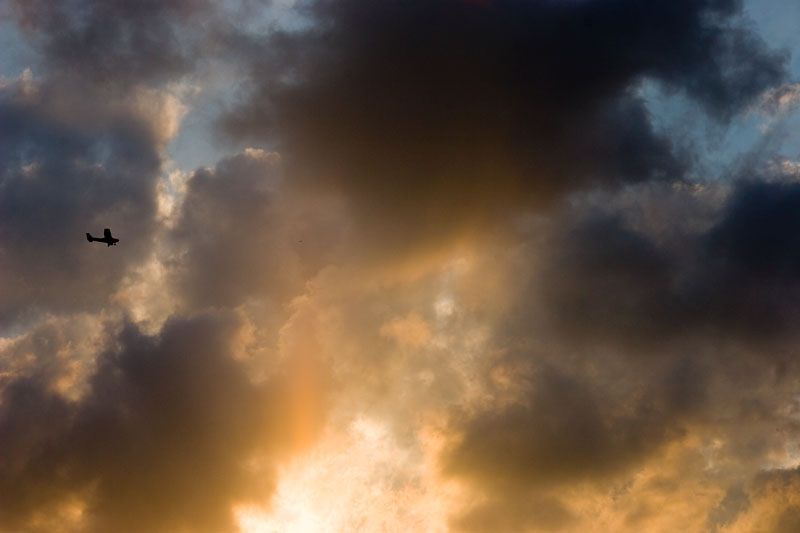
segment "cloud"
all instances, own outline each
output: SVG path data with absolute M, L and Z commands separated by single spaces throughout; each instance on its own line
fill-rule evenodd
M 89 77 L 96 82 L 121 86 L 148 81 L 163 82 L 190 70 L 195 60 L 196 52 L 193 34 L 185 29 L 189 21 L 200 16 L 208 16 L 212 13 L 211 6 L 206 0 L 172 0 L 161 2 L 141 2 L 134 4 L 122 1 L 96 2 L 89 0 L 71 0 L 57 4 L 45 1 L 13 1 L 12 11 L 22 29 L 26 31 L 43 54 L 45 66 L 57 76 L 75 77 Z
M 352 2 L 312 2 L 303 13 L 314 22 L 307 30 L 280 31 L 253 45 L 250 94 L 221 124 L 233 138 L 258 138 L 279 142 L 290 175 L 344 191 L 359 220 L 358 231 L 377 247 L 403 250 L 474 232 L 522 207 L 550 205 L 567 193 L 595 185 L 683 178 L 690 160 L 673 148 L 671 140 L 653 128 L 645 104 L 632 93 L 638 82 L 647 77 L 687 93 L 714 116 L 724 120 L 783 78 L 784 57 L 771 51 L 736 19 L 736 2 L 649 2 L 646 7 L 636 2 L 494 2 L 487 4 L 456 2 Z
M 519 531 L 562 531 L 574 524 L 574 518 L 568 509 L 556 498 L 537 498 L 508 496 L 498 501 L 491 501 L 484 505 L 477 506 L 464 515 L 453 521 L 451 525 L 453 531 L 475 532 L 482 531 L 510 532 Z
M 799 312 L 794 296 L 800 287 L 795 256 L 798 189 L 793 182 L 756 180 L 737 183 L 721 208 L 717 208 L 714 222 L 664 236 L 640 230 L 621 213 L 596 213 L 566 224 L 555 233 L 552 248 L 547 250 L 541 292 L 550 306 L 549 315 L 565 334 L 577 340 L 650 343 L 655 337 L 665 341 L 709 334 L 764 343 L 781 335 L 791 335 L 791 325 Z M 694 193 L 685 192 L 689 202 Z
M 783 114 L 795 108 L 800 102 L 800 84 L 796 83 L 794 84 L 785 84 L 778 87 L 767 90 L 762 96 L 760 104 L 760 109 L 768 115 L 776 115 Z
M 134 263 L 147 252 L 154 227 L 155 203 L 153 194 L 161 165 L 161 142 L 154 117 L 116 103 L 95 105 L 89 121 L 79 121 L 80 107 L 73 110 L 69 104 L 84 96 L 73 88 L 23 79 L 0 89 L 0 126 L 4 132 L 0 150 L 0 266 L 3 300 L 0 304 L 0 323 L 6 326 L 30 313 L 98 309 L 114 289 L 128 265 Z M 110 227 L 126 245 L 108 254 L 104 249 L 86 247 L 85 232 L 100 233 L 104 227 Z M 149 98 L 155 103 L 160 102 L 160 94 L 152 93 Z
M 444 474 L 467 483 L 478 496 L 453 515 L 454 524 L 469 530 L 470 519 L 488 521 L 507 531 L 528 527 L 546 529 L 546 519 L 532 516 L 512 520 L 506 510 L 508 497 L 534 502 L 542 498 L 564 499 L 576 524 L 589 519 L 582 498 L 608 497 L 604 510 L 617 506 L 611 496 L 627 483 L 636 484 L 638 473 L 656 466 L 677 447 L 703 449 L 696 441 L 716 442 L 715 463 L 698 475 L 697 483 L 723 491 L 716 503 L 694 502 L 695 523 L 713 523 L 722 531 L 746 507 L 733 497 L 723 504 L 724 491 L 739 479 L 753 477 L 768 456 L 778 463 L 792 460 L 782 443 L 798 430 L 789 411 L 777 407 L 791 398 L 798 371 L 787 348 L 796 338 L 798 271 L 795 265 L 795 183 L 778 181 L 745 181 L 735 184 L 718 205 L 718 193 L 684 188 L 685 202 L 666 202 L 666 212 L 631 211 L 628 199 L 598 206 L 577 201 L 550 224 L 544 226 L 509 274 L 519 288 L 503 314 L 497 317 L 487 349 L 497 356 L 484 358 L 487 375 L 495 375 L 498 368 L 517 379 L 510 398 L 502 380 L 486 383 L 490 401 L 451 409 L 449 430 L 454 440 L 440 455 Z M 659 524 L 658 513 L 645 508 L 659 491 L 644 488 L 636 490 L 640 510 L 629 509 L 632 523 L 608 522 L 609 529 L 646 528 L 645 523 Z M 657 216 L 673 222 L 690 205 L 696 212 L 665 232 Z M 663 474 L 687 481 L 694 475 L 676 472 L 673 464 Z M 646 186 L 638 191 L 645 200 L 652 191 Z M 572 493 L 583 487 L 594 496 Z M 670 488 L 676 501 L 685 495 Z
M 759 528 L 777 533 L 788 533 L 800 527 L 800 502 L 796 497 L 798 486 L 798 471 L 796 468 L 765 471 L 756 477 L 749 488 L 749 505 L 731 522 L 718 530 L 727 533 L 750 531 Z
M 740 485 L 736 485 L 731 487 L 727 490 L 723 499 L 709 514 L 708 527 L 711 531 L 717 531 L 721 527 L 731 523 L 744 511 L 750 506 L 750 501 L 748 495 Z
M 59 316 L 49 315 L 16 337 L 4 338 L 0 344 L 0 389 L 10 382 L 23 377 L 31 378 L 35 376 L 47 384 L 48 391 L 59 394 L 66 398 L 75 399 L 84 393 L 86 378 L 92 373 L 97 347 L 105 332 L 101 320 L 91 313 L 76 313 L 68 316 Z
M 14 2 L 14 19 L 40 54 L 41 63 L 0 87 L 0 427 L 5 454 L 0 463 L 0 529 L 40 531 L 214 531 L 313 524 L 431 530 L 554 531 L 746 531 L 763 522 L 778 531 L 796 527 L 795 487 L 798 367 L 795 361 L 800 196 L 790 160 L 777 158 L 761 170 L 762 149 L 735 178 L 695 183 L 697 155 L 656 119 L 642 82 L 680 93 L 721 126 L 759 102 L 781 111 L 793 98 L 784 55 L 770 50 L 750 28 L 736 0 L 668 1 L 497 2 L 320 0 L 279 7 L 280 21 L 259 3 L 180 0 L 136 4 L 71 0 L 65 3 Z M 189 83 L 205 99 L 241 97 L 218 124 L 228 140 L 260 146 L 232 153 L 208 168 L 175 168 L 168 155 L 181 129 Z M 118 248 L 90 247 L 82 235 L 108 226 L 122 239 Z
M 267 495 L 274 480 L 271 460 L 289 439 L 273 383 L 253 383 L 231 353 L 232 342 L 240 325 L 231 315 L 218 314 L 169 321 L 157 336 L 146 336 L 129 324 L 111 338 L 108 350 L 99 357 L 86 394 L 76 401 L 68 401 L 48 389 L 47 376 L 36 374 L 14 380 L 3 389 L 0 419 L 6 450 L 0 470 L 0 484 L 3 488 L 2 528 L 30 530 L 41 511 L 77 498 L 83 508 L 80 530 L 165 531 L 187 528 L 193 531 L 218 531 L 232 529 L 231 504 Z M 43 352 L 56 347 L 44 346 Z
M 337 208 L 324 199 L 308 197 L 299 202 L 284 191 L 280 173 L 280 156 L 249 148 L 245 152 L 220 161 L 213 169 L 198 169 L 187 180 L 185 194 L 174 229 L 166 237 L 176 248 L 173 278 L 190 306 L 236 306 L 249 299 L 268 299 L 283 303 L 300 292 L 305 281 L 328 263 L 328 259 L 342 233 Z
M 397 317 L 383 324 L 379 330 L 381 335 L 394 339 L 401 345 L 408 345 L 415 348 L 420 348 L 429 342 L 431 337 L 430 329 L 427 323 L 418 315 L 412 313 L 404 317 Z
M 629 465 L 635 464 L 667 442 L 681 434 L 680 415 L 702 396 L 703 375 L 687 362 L 658 377 L 640 393 L 628 397 L 623 405 L 615 405 L 615 394 L 603 389 L 602 381 L 606 376 L 593 380 L 567 375 L 547 370 L 540 372 L 527 387 L 526 396 L 520 402 L 499 410 L 489 410 L 464 420 L 461 429 L 464 433 L 461 442 L 445 456 L 444 467 L 449 474 L 475 479 L 482 487 L 494 487 L 503 492 L 525 491 L 532 488 L 545 488 L 571 482 L 623 474 Z

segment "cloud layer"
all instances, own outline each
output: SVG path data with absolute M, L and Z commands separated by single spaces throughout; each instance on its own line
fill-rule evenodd
M 277 138 L 295 173 L 304 178 L 346 189 L 364 228 L 373 237 L 384 241 L 416 241 L 466 230 L 523 205 L 549 205 L 564 194 L 590 185 L 682 178 L 689 163 L 668 138 L 653 129 L 642 100 L 635 95 L 634 86 L 643 79 L 657 79 L 669 88 L 683 91 L 715 116 L 725 119 L 783 78 L 783 56 L 767 49 L 759 38 L 735 22 L 735 2 L 651 2 L 645 7 L 636 2 L 364 2 L 312 2 L 307 16 L 317 23 L 308 31 L 287 31 L 274 36 L 253 55 L 252 95 L 222 123 L 233 137 Z
M 791 155 L 769 152 L 796 94 L 787 53 L 768 48 L 735 1 L 311 1 L 295 5 L 183 0 L 137 3 L 72 0 L 65 3 L 13 2 L 8 13 L 38 57 L 32 68 L 0 84 L 0 529 L 29 531 L 248 531 L 252 530 L 597 531 L 793 531 L 797 528 L 798 386 L 794 325 L 800 317 L 800 191 Z M 665 125 L 653 87 L 723 131 L 761 109 L 771 127 L 748 153 L 708 175 L 704 150 Z M 207 120 L 225 157 L 208 167 L 176 169 L 169 143 L 197 134 L 180 122 L 200 102 L 216 98 L 222 113 Z M 83 235 L 108 227 L 122 240 L 113 248 L 87 244 Z

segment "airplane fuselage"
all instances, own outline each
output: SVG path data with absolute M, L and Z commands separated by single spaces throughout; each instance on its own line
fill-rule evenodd
M 109 246 L 115 246 L 119 240 L 115 238 L 114 239 L 96 238 L 91 238 L 93 239 L 89 242 L 98 242 L 105 243 Z

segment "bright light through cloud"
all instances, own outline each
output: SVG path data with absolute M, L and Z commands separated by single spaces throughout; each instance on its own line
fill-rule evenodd
M 433 449 L 425 449 L 426 441 L 417 439 L 404 446 L 393 437 L 384 423 L 362 416 L 349 423 L 346 432 L 339 434 L 327 433 L 309 453 L 284 466 L 279 476 L 280 480 L 270 503 L 262 508 L 252 506 L 236 508 L 236 514 L 240 529 L 246 533 L 288 532 L 297 533 L 356 531 L 380 531 L 393 532 L 416 531 L 446 531 L 447 492 L 437 485 L 437 475 L 431 462 Z

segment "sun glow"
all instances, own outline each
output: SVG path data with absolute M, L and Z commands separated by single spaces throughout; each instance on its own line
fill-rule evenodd
M 239 526 L 244 533 L 317 533 L 347 531 L 382 531 L 391 532 L 426 531 L 431 532 L 446 531 L 446 514 L 449 495 L 437 477 L 433 461 L 437 443 L 430 430 L 423 430 L 410 444 L 399 442 L 387 425 L 373 418 L 359 416 L 349 424 L 345 433 L 327 433 L 313 450 L 284 467 L 279 474 L 279 483 L 269 507 L 244 506 L 234 509 Z

